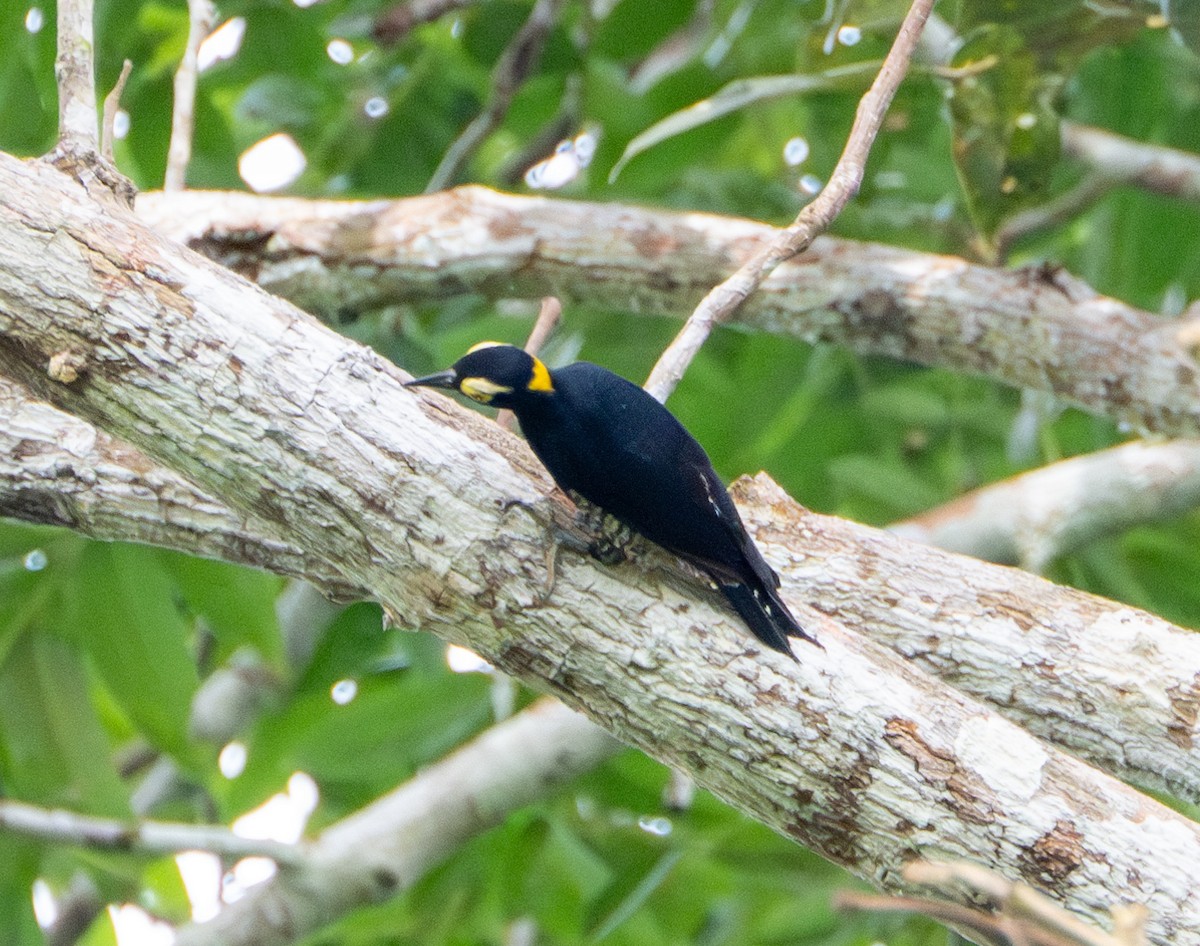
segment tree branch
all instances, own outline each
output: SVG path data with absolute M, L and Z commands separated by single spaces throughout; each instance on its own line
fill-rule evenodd
M 9 799 L 0 799 L 0 831 L 46 841 L 107 850 L 128 851 L 151 855 L 171 854 L 193 849 L 209 851 L 233 858 L 256 856 L 268 857 L 282 865 L 298 864 L 304 859 L 303 847 L 271 841 L 241 837 L 220 826 L 148 821 L 126 821 L 88 816 L 60 809 L 46 809 Z
M 115 122 L 124 88 L 132 69 L 132 61 L 125 59 L 118 79 L 113 88 L 104 99 L 101 135 L 101 156 L 110 163 L 113 159 L 113 145 L 115 134 Z
M 34 398 L 28 388 L 0 375 L 0 514 L 36 524 L 64 526 L 97 539 L 129 541 L 175 549 L 203 557 L 218 558 L 305 579 L 318 585 L 328 594 L 343 600 L 362 596 L 319 557 L 273 536 L 266 522 L 238 513 L 137 449 L 114 438 L 90 424 Z
M 895 540 L 879 530 L 806 512 L 765 477 L 733 487 L 743 514 L 796 596 L 910 658 L 926 670 L 990 704 L 1039 735 L 1128 780 L 1200 801 L 1200 759 L 1196 708 L 1200 701 L 1200 637 L 1149 615 L 1023 575 Z M 146 542 L 299 576 L 320 584 L 328 595 L 344 599 L 356 593 L 318 557 L 264 536 L 256 520 L 237 515 L 130 446 L 118 443 L 80 420 L 29 398 L 28 391 L 8 382 L 0 390 L 0 511 L 31 521 L 68 525 L 96 538 Z M 888 581 L 863 581 L 863 574 L 887 574 Z M 1132 648 L 1127 634 L 1135 626 L 1139 646 Z M 1103 493 L 1104 478 L 1097 473 L 1096 495 Z
M 1039 574 L 1056 558 L 1096 539 L 1142 524 L 1176 516 L 1200 504 L 1200 441 L 1175 441 L 1161 444 L 1135 442 L 1059 462 L 977 490 L 891 527 L 896 535 L 995 562 L 1018 565 Z
M 507 814 L 546 796 L 550 791 L 601 763 L 620 747 L 603 730 L 556 701 L 544 698 L 503 723 L 497 724 L 465 746 L 361 810 L 326 829 L 319 838 L 308 845 L 304 863 L 257 887 L 206 923 L 183 927 L 177 933 L 176 946 L 286 946 L 356 907 L 381 902 L 406 890 L 472 837 L 500 822 Z
M 1066 155 L 1085 162 L 1110 181 L 1137 186 L 1165 196 L 1200 202 L 1200 155 L 1139 141 L 1105 130 L 1065 120 L 1062 124 L 1062 144 Z
M 59 0 L 57 8 L 57 53 L 55 69 L 59 98 L 59 141 L 57 151 L 65 156 L 99 152 L 94 66 L 93 0 Z
M 501 194 L 473 186 L 442 194 L 390 202 L 332 202 L 222 194 L 141 195 L 137 205 L 143 219 L 302 306 L 332 318 L 402 301 L 424 301 L 467 293 L 545 295 L 626 311 L 673 315 L 704 295 L 715 274 L 735 270 L 778 233 L 769 226 L 732 218 Z M 1186 323 L 1172 323 L 1096 292 L 1060 269 L 1006 270 L 973 265 L 963 259 L 820 237 L 804 256 L 780 266 L 738 312 L 739 321 L 756 329 L 989 377 L 1014 387 L 1044 390 L 1090 413 L 1106 415 L 1143 431 L 1179 437 L 1200 436 L 1200 379 Z
M 426 193 L 441 190 L 453 184 L 465 163 L 504 118 L 516 94 L 539 60 L 543 46 L 559 14 L 563 0 L 536 0 L 529 16 L 502 54 L 493 71 L 491 92 L 485 108 L 463 131 L 446 152 L 426 187 Z
M 195 98 L 198 72 L 198 50 L 212 28 L 216 12 L 211 0 L 188 0 L 189 30 L 185 51 L 174 78 L 174 99 L 172 113 L 172 127 L 163 190 L 170 192 L 184 189 L 187 169 L 191 156 Z
M 492 423 L 438 395 L 407 392 L 395 367 L 141 225 L 118 207 L 106 211 L 57 171 L 0 157 L 0 227 L 7 250 L 0 261 L 0 367 L 55 403 L 110 429 L 183 471 L 232 507 L 261 516 L 287 537 L 350 573 L 394 614 L 472 648 L 505 671 L 560 695 L 629 743 L 694 774 L 698 782 L 766 824 L 891 889 L 902 882 L 889 868 L 919 850 L 937 858 L 974 857 L 1039 883 L 1057 900 L 1085 917 L 1100 917 L 1113 898 L 1138 897 L 1151 906 L 1151 940 L 1181 946 L 1200 945 L 1200 892 L 1191 881 L 1200 853 L 1200 827 L 1038 740 L 869 642 L 791 601 L 820 636 L 825 649 L 805 647 L 800 663 L 762 650 L 705 589 L 681 581 L 666 558 L 649 551 L 640 563 L 605 569 L 563 547 L 553 588 L 547 589 L 544 563 L 556 530 L 573 527 L 526 450 Z M 51 355 L 73 352 L 77 379 L 47 376 Z M 1115 607 L 1116 622 L 1139 647 L 1143 615 Z M 1020 613 L 1022 599 L 1002 596 L 991 607 Z M 39 273 L 56 272 L 54 294 L 42 291 Z
M 708 292 L 656 363 L 644 387 L 656 399 L 664 403 L 715 326 L 726 323 L 779 265 L 805 251 L 817 236 L 827 230 L 845 205 L 859 192 L 869 152 L 892 99 L 905 74 L 934 0 L 914 0 L 880 71 L 859 104 L 848 140 L 826 186 L 811 203 L 803 208 L 791 226 L 779 232 L 770 243 L 758 251 L 732 275 Z

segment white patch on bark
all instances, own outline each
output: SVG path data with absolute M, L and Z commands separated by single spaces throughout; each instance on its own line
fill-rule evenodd
M 967 719 L 960 729 L 955 744 L 955 750 L 960 764 L 973 770 L 997 795 L 1002 806 L 1027 803 L 1038 793 L 1042 782 L 1042 771 L 1049 757 L 1040 743 L 1022 729 L 996 716 L 977 716 Z

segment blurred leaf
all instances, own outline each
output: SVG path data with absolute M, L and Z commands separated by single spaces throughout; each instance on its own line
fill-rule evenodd
M 81 639 L 86 645 L 92 661 L 117 702 L 156 746 L 181 757 L 187 748 L 186 725 L 190 703 L 198 683 L 197 669 L 186 644 L 190 630 L 175 600 L 176 586 L 154 550 L 135 546 L 90 543 L 82 556 L 79 572 L 83 600 L 80 606 Z
M 755 103 L 781 97 L 803 95 L 816 91 L 864 88 L 879 69 L 879 62 L 863 62 L 831 69 L 812 75 L 759 76 L 736 80 L 722 87 L 718 92 L 660 120 L 629 142 L 620 158 L 610 172 L 608 180 L 611 184 L 632 159 L 657 144 Z
M 1040 67 L 1065 72 L 1072 70 L 1087 52 L 1097 47 L 1127 42 L 1163 12 L 1159 0 L 1119 0 L 1099 4 L 1090 0 L 1060 0 L 1054 3 L 1016 2 L 1009 0 L 963 0 L 960 10 L 959 27 L 965 33 L 982 24 L 994 24 L 1013 29 L 1038 59 Z
M 620 899 L 598 924 L 591 936 L 590 942 L 597 943 L 605 939 L 642 907 L 666 879 L 684 853 L 681 849 L 667 850 L 645 874 L 637 878 L 635 883 L 624 891 Z M 625 877 L 623 881 L 631 881 L 635 878 Z
M 1173 0 L 1167 3 L 1167 13 L 1170 24 L 1183 42 L 1193 54 L 1200 55 L 1200 5 L 1192 0 Z
M 245 567 L 168 552 L 159 552 L 159 559 L 175 583 L 191 614 L 202 617 L 223 647 L 218 662 L 242 645 L 250 645 L 264 658 L 278 665 L 283 656 L 275 603 L 286 582 L 281 577 Z
M 5 794 L 42 805 L 58 805 L 96 814 L 127 815 L 126 793 L 115 772 L 110 747 L 90 701 L 88 681 L 80 655 L 73 646 L 51 635 L 28 633 L 15 644 L 0 669 L 0 769 L 0 782 Z
M 949 104 L 954 126 L 953 154 L 962 187 L 977 227 L 989 238 L 1004 217 L 1044 192 L 1060 153 L 1058 119 L 1051 102 L 1061 83 L 1061 77 L 1038 72 L 1033 57 L 1018 32 L 1009 26 L 980 27 L 966 38 L 952 62 L 954 69 L 977 68 L 981 71 L 955 80 Z
M 40 860 L 40 851 L 37 845 L 10 835 L 0 834 L 0 942 L 16 946 L 43 943 L 43 937 L 34 915 L 31 892 L 32 885 L 38 875 Z
M 322 109 L 322 95 L 314 84 L 297 76 L 276 73 L 266 75 L 249 85 L 238 101 L 233 117 L 237 122 L 254 127 L 261 127 L 264 134 L 277 129 L 304 130 L 323 120 Z

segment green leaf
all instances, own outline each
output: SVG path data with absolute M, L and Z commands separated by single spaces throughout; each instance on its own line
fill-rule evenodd
M 600 922 L 590 938 L 589 943 L 600 943 L 640 909 L 666 879 L 683 854 L 681 848 L 665 852 L 644 875 L 640 877 L 607 915 Z
M 954 68 L 977 71 L 955 80 L 949 100 L 954 132 L 953 153 L 957 172 L 975 224 L 989 239 L 1003 218 L 1043 193 L 1060 154 L 1059 119 L 1051 103 L 1061 84 L 1061 77 L 1037 71 L 1035 59 L 1017 31 L 1007 26 L 984 26 L 967 37 L 951 63 Z
M 126 793 L 117 776 L 111 757 L 112 752 L 89 698 L 89 683 L 80 654 L 72 645 L 50 634 L 27 633 L 15 644 L 0 670 L 0 771 L 0 781 L 5 793 L 37 804 L 65 806 L 97 814 L 118 815 L 128 813 Z
M 281 577 L 246 567 L 169 552 L 158 552 L 160 561 L 175 582 L 191 614 L 203 618 L 221 645 L 220 661 L 242 645 L 251 646 L 266 659 L 278 665 L 284 654 L 275 607 L 276 600 L 286 581 Z
M 722 87 L 718 92 L 660 120 L 631 140 L 609 174 L 609 183 L 614 182 L 624 167 L 635 157 L 657 144 L 755 103 L 786 96 L 806 95 L 812 92 L 864 88 L 879 69 L 880 63 L 872 61 L 833 68 L 813 75 L 787 75 L 751 77 L 734 81 Z
M 190 703 L 198 683 L 197 669 L 187 646 L 190 629 L 175 601 L 176 587 L 155 550 L 135 546 L 94 544 L 87 546 L 80 563 L 80 633 L 94 665 L 116 701 L 153 744 L 173 754 L 184 755 L 187 748 L 186 727 Z
M 1091 0 L 1062 0 L 1052 3 L 1004 0 L 962 0 L 958 27 L 964 34 L 980 25 L 994 24 L 1011 29 L 1034 54 L 1042 68 L 1054 70 L 1064 74 L 1074 69 L 1083 56 L 1095 48 L 1126 43 L 1149 24 L 1161 19 L 1162 10 L 1159 0 L 1121 0 L 1109 3 L 1098 3 Z

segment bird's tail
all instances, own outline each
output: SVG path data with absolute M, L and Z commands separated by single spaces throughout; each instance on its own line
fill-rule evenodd
M 720 589 L 730 603 L 746 623 L 755 636 L 770 647 L 794 657 L 787 638 L 798 637 L 819 645 L 815 638 L 804 631 L 792 615 L 776 589 L 758 580 L 747 583 L 721 584 Z

